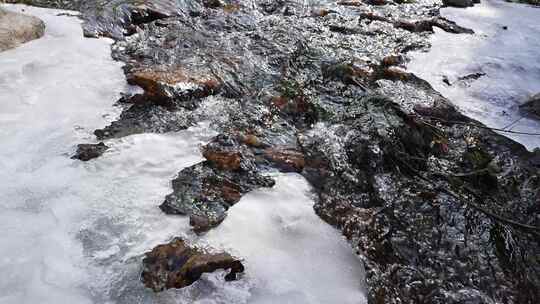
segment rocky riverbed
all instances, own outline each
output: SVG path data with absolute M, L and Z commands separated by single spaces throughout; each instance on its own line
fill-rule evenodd
M 309 181 L 316 196 L 315 212 L 325 221 L 341 230 L 365 265 L 369 303 L 534 303 L 540 295 L 540 176 L 540 155 L 496 133 L 462 114 L 427 82 L 408 72 L 404 67 L 409 51 L 429 48 L 428 38 L 436 27 L 453 34 L 472 35 L 473 31 L 440 16 L 438 1 L 253 1 L 249 0 L 207 1 L 57 1 L 35 0 L 24 3 L 80 10 L 85 21 L 83 26 L 86 37 L 114 37 L 113 57 L 126 64 L 124 70 L 128 83 L 142 87 L 145 92 L 125 95 L 117 102 L 124 109 L 118 120 L 94 132 L 98 140 L 112 140 L 135 134 L 178 132 L 205 120 L 218 134 L 201 149 L 205 160 L 181 170 L 172 182 L 172 192 L 155 204 L 165 213 L 187 216 L 194 231 L 200 234 L 226 223 L 228 214 L 237 211 L 233 206 L 246 194 L 256 189 L 272 187 L 275 182 L 269 173 L 299 173 Z

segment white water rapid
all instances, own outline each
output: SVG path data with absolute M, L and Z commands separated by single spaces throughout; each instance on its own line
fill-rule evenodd
M 444 32 L 438 29 L 431 39 L 432 47 L 428 52 L 413 54 L 413 59 L 408 65 L 408 69 L 419 77 L 429 81 L 434 88 L 448 98 L 467 115 L 482 122 L 488 126 L 521 132 L 540 133 L 540 120 L 524 116 L 517 107 L 523 103 L 532 95 L 540 92 L 540 7 L 511 3 L 500 0 L 483 0 L 472 8 L 445 8 L 441 10 L 443 16 L 475 31 L 474 35 L 462 34 L 458 35 Z M 540 136 L 522 135 L 503 132 L 500 133 L 519 142 L 531 150 L 540 146 Z M 458 78 L 477 73 L 480 78 L 461 81 Z M 443 82 L 443 77 L 447 77 L 450 86 Z
M 362 266 L 340 233 L 319 219 L 314 212 L 308 184 L 297 174 L 278 174 L 275 188 L 255 191 L 247 195 L 229 211 L 229 216 L 221 226 L 200 237 L 190 232 L 186 217 L 166 216 L 157 207 L 171 190 L 170 181 L 179 170 L 202 160 L 198 145 L 208 141 L 215 134 L 203 124 L 179 133 L 161 135 L 143 134 L 106 142 L 112 148 L 100 158 L 86 163 L 70 159 L 77 143 L 94 142 L 92 131 L 108 124 L 120 111 L 112 106 L 121 91 L 128 91 L 120 64 L 110 58 L 110 39 L 84 39 L 78 18 L 57 15 L 60 11 L 3 4 L 6 9 L 34 15 L 45 21 L 47 27 L 45 37 L 0 54 L 0 304 L 167 303 L 295 303 L 335 303 L 350 304 L 365 303 Z M 226 250 L 245 260 L 246 273 L 239 281 L 226 283 L 219 272 L 207 275 L 190 287 L 156 294 L 145 288 L 139 280 L 142 255 L 158 244 L 166 242 L 177 235 L 198 244 Z

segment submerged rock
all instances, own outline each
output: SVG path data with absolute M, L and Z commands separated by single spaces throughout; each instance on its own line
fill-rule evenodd
M 538 93 L 530 98 L 524 104 L 520 105 L 520 109 L 530 114 L 532 114 L 538 117 L 540 117 L 540 93 Z
M 106 151 L 110 148 L 107 146 L 102 142 L 101 142 L 97 144 L 81 144 L 77 145 L 77 150 L 75 154 L 70 158 L 74 159 L 78 159 L 84 161 L 88 161 L 92 159 L 96 158 L 100 156 Z
M 220 269 L 231 271 L 224 277 L 226 281 L 236 280 L 238 274 L 244 272 L 244 267 L 241 261 L 233 257 L 227 253 L 209 253 L 202 249 L 187 245 L 182 239 L 177 238 L 169 243 L 157 246 L 151 251 L 145 254 L 141 279 L 145 286 L 157 292 L 172 288 L 182 288 L 190 285 L 200 279 L 203 273 L 210 273 Z
M 45 25 L 43 21 L 35 17 L 9 11 L 0 8 L 0 52 L 16 47 L 26 42 L 37 39 L 43 36 L 45 31 Z

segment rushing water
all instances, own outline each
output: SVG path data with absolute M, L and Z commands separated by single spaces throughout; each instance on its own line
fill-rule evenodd
M 540 133 L 540 121 L 534 118 L 526 117 L 519 111 L 518 106 L 523 103 L 532 95 L 540 92 L 540 8 L 528 5 L 509 3 L 499 0 L 482 0 L 482 3 L 470 8 L 445 8 L 441 10 L 443 16 L 475 31 L 474 35 L 457 35 L 444 32 L 436 29 L 436 34 L 432 36 L 432 47 L 427 53 L 416 53 L 407 68 L 420 77 L 427 80 L 440 92 L 447 97 L 467 115 L 480 121 L 491 127 L 523 132 Z M 540 136 L 520 135 L 508 133 L 501 133 L 521 143 L 531 150 L 540 146 Z M 458 78 L 477 73 L 486 74 L 475 80 L 460 81 Z M 443 82 L 443 76 L 447 78 L 451 86 Z
M 102 158 L 86 163 L 69 159 L 77 143 L 94 141 L 92 131 L 107 124 L 120 111 L 111 106 L 120 92 L 132 89 L 126 86 L 121 64 L 110 59 L 110 40 L 83 39 L 79 19 L 56 15 L 62 11 L 5 5 L 9 10 L 24 11 L 45 20 L 47 28 L 43 38 L 0 54 L 0 233 L 0 304 L 48 303 L 365 303 L 362 266 L 338 232 L 314 215 L 308 184 L 298 175 L 276 174 L 277 184 L 273 189 L 258 190 L 247 195 L 229 211 L 229 216 L 221 226 L 201 237 L 190 232 L 186 217 L 166 216 L 157 207 L 170 189 L 170 181 L 178 171 L 201 160 L 199 145 L 209 140 L 214 134 L 205 124 L 174 134 L 141 134 L 107 142 L 112 148 Z M 225 283 L 220 273 L 205 276 L 191 287 L 156 294 L 144 288 L 139 281 L 140 262 L 143 253 L 175 236 L 181 236 L 195 243 L 229 251 L 245 260 L 246 274 L 237 282 Z

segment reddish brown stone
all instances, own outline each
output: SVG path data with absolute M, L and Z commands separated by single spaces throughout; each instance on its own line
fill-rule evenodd
M 223 11 L 227 13 L 233 13 L 238 11 L 242 7 L 238 4 L 228 4 L 223 7 Z
M 229 253 L 209 253 L 201 249 L 188 246 L 181 238 L 177 238 L 167 244 L 159 245 L 150 252 L 146 253 L 143 262 L 143 269 L 141 278 L 146 287 L 150 288 L 157 292 L 172 288 L 182 288 L 191 285 L 201 277 L 203 273 L 209 273 L 219 269 L 230 270 L 230 273 L 224 277 L 228 281 L 237 279 L 237 274 L 244 272 L 244 267 L 240 260 L 233 258 Z
M 271 102 L 271 103 L 279 109 L 282 110 L 286 107 L 289 101 L 289 99 L 285 97 L 281 96 L 275 96 L 277 97 L 272 97 Z
M 288 114 L 300 114 L 307 113 L 310 109 L 311 105 L 304 96 L 298 96 L 291 98 L 281 96 L 277 97 L 273 97 L 270 102 L 277 108 L 281 111 Z
M 157 70 L 152 70 L 148 69 L 134 72 L 128 76 L 128 81 L 130 84 L 137 85 L 141 87 L 149 94 L 157 94 L 158 89 L 160 83 L 166 84 L 173 85 L 180 82 L 185 82 L 192 81 L 180 70 L 173 71 Z
M 209 197 L 214 196 L 218 196 L 222 198 L 228 205 L 233 205 L 239 201 L 242 195 L 241 193 L 241 189 L 239 185 L 231 181 L 227 180 L 219 180 L 219 182 L 215 180 L 205 182 L 205 195 Z
M 215 93 L 219 89 L 221 82 L 214 78 L 201 75 L 195 75 L 178 67 L 177 69 L 145 69 L 136 71 L 128 75 L 128 84 L 140 86 L 145 92 L 145 96 L 151 99 L 169 99 L 175 96 L 170 95 L 176 90 L 179 90 L 181 94 L 181 89 L 175 88 L 175 85 L 184 84 L 188 87 L 194 87 L 192 95 L 199 98 L 205 97 Z
M 311 15 L 314 17 L 324 17 L 331 13 L 332 13 L 332 11 L 327 9 L 315 9 L 317 10 L 313 10 Z
M 269 148 L 264 151 L 265 158 L 274 163 L 280 170 L 290 172 L 301 172 L 305 166 L 305 162 L 304 157 L 302 153 L 296 150 L 290 149 Z
M 382 59 L 381 64 L 384 66 L 394 66 L 403 63 L 403 57 L 400 55 L 388 55 Z
M 420 32 L 433 31 L 433 23 L 431 20 L 411 21 L 401 20 L 399 20 L 394 22 L 394 27 L 403 29 L 412 32 Z
M 340 1 L 336 3 L 339 5 L 346 6 L 361 6 L 364 4 L 360 1 Z
M 246 134 L 244 135 L 240 135 L 239 137 L 239 141 L 244 144 L 251 147 L 257 148 L 261 148 L 265 146 L 265 144 L 261 142 L 261 141 L 256 135 L 252 134 Z
M 218 168 L 222 170 L 227 170 L 232 171 L 239 170 L 241 166 L 241 154 L 236 151 L 216 151 L 207 148 L 203 150 L 203 156 Z
M 391 80 L 398 80 L 405 81 L 410 79 L 411 78 L 411 74 L 402 69 L 395 67 L 388 67 L 383 70 L 383 78 Z

